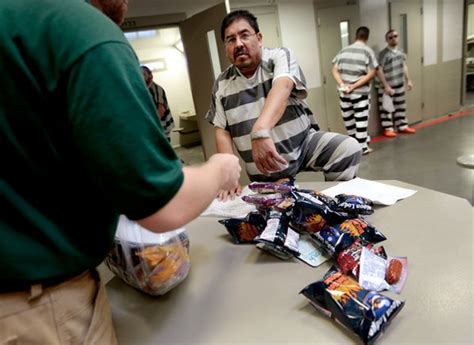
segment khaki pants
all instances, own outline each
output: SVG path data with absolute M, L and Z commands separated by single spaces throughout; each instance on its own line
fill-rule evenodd
M 68 344 L 98 344 L 102 345 L 117 344 L 110 311 L 105 289 L 98 276 L 97 272 L 88 272 L 57 285 L 43 289 L 40 284 L 32 286 L 31 291 L 6 293 L 0 294 L 0 345 L 17 345 L 32 344 L 45 345 Z

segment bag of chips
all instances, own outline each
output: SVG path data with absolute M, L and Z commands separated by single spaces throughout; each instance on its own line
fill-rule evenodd
M 378 243 L 387 240 L 385 236 L 373 226 L 361 219 L 355 218 L 353 219 L 349 219 L 340 224 L 335 226 L 341 231 L 349 234 L 355 239 L 361 239 L 365 243 Z
M 372 344 L 382 333 L 391 321 L 404 306 L 404 302 L 390 298 L 376 292 L 362 289 L 358 282 L 349 276 L 345 275 L 333 267 L 327 272 L 322 281 L 315 282 L 305 287 L 301 292 L 311 303 L 315 308 L 321 311 L 326 315 L 334 319 L 353 332 L 366 344 Z
M 336 207 L 338 211 L 346 213 L 356 218 L 359 215 L 369 215 L 374 213 L 373 207 L 373 203 L 371 200 L 359 196 L 343 194 L 338 194 L 340 195 L 336 195 L 337 205 Z
M 255 238 L 264 230 L 266 225 L 266 221 L 264 216 L 258 212 L 251 212 L 243 219 L 232 218 L 220 220 L 218 222 L 224 225 L 231 236 L 235 244 L 251 243 L 255 243 Z
M 293 197 L 295 200 L 292 210 L 291 222 L 290 225 L 296 230 L 301 232 L 314 233 L 319 231 L 327 225 L 332 225 L 339 224 L 346 220 L 346 216 L 338 212 L 334 211 L 325 204 L 317 200 L 312 200 L 303 194 L 297 193 L 293 193 Z
M 122 279 L 127 284 L 152 296 L 163 295 L 175 287 L 186 278 L 190 269 L 190 260 L 188 252 L 189 246 L 188 236 L 184 228 L 162 233 L 154 233 L 142 227 L 137 223 L 121 215 L 115 237 L 114 247 L 108 255 L 105 261 L 110 270 Z
M 283 259 L 299 255 L 298 246 L 299 238 L 299 234 L 292 230 L 288 225 L 289 220 L 286 214 L 275 210 L 271 210 L 268 217 L 266 226 L 264 230 L 255 240 L 259 243 L 258 248 L 263 250 L 270 249 L 272 250 L 267 250 L 272 254 L 276 254 L 281 253 L 281 255 L 275 255 Z

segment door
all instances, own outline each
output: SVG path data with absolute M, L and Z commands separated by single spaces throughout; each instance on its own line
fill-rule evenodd
M 422 112 L 422 72 L 423 68 L 422 63 L 422 28 L 421 5 L 419 1 L 414 0 L 410 1 L 392 1 L 389 3 L 390 15 L 390 24 L 391 28 L 399 32 L 399 48 L 406 54 L 407 60 L 407 65 L 410 78 L 414 86 L 412 90 L 406 93 L 407 107 L 406 111 L 407 119 L 410 124 L 418 122 L 423 119 Z
M 225 3 L 221 3 L 195 15 L 181 22 L 180 27 L 182 39 L 187 57 L 189 74 L 192 92 L 196 113 L 198 126 L 201 136 L 201 140 L 205 158 L 207 159 L 216 152 L 214 129 L 212 125 L 204 118 L 209 108 L 211 97 L 211 93 L 214 81 L 218 74 L 229 65 L 225 52 L 223 44 L 221 44 L 220 33 L 221 23 L 227 12 Z
M 335 81 L 332 75 L 332 61 L 336 54 L 344 47 L 352 43 L 359 23 L 359 9 L 357 5 L 350 5 L 346 6 L 336 7 L 317 10 L 320 39 L 321 63 L 322 68 L 323 84 L 324 93 L 325 97 L 328 131 L 342 133 L 346 132 L 339 105 L 339 98 Z

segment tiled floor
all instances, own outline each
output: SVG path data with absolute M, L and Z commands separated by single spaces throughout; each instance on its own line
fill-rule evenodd
M 358 176 L 364 178 L 374 180 L 397 180 L 465 198 L 472 204 L 474 197 L 474 170 L 461 167 L 455 162 L 458 156 L 470 154 L 474 154 L 474 113 L 428 127 L 419 129 L 415 135 L 401 135 L 393 139 L 387 139 L 371 144 L 374 152 L 363 157 Z M 177 148 L 178 155 L 188 164 L 196 164 L 204 161 L 201 145 L 190 148 Z M 298 181 L 322 181 L 324 176 L 320 173 L 304 172 L 297 176 Z

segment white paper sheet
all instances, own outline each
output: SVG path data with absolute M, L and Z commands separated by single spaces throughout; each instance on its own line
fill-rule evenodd
M 241 195 L 235 197 L 233 201 L 229 199 L 225 202 L 219 201 L 216 197 L 210 205 L 200 216 L 205 216 L 233 218 L 244 218 L 249 212 L 257 210 L 255 206 L 246 202 L 240 198 L 245 195 L 255 194 L 246 186 L 242 191 Z
M 410 197 L 417 192 L 414 190 L 406 189 L 360 178 L 356 178 L 346 182 L 342 182 L 335 186 L 322 191 L 322 193 L 333 197 L 342 193 L 355 195 L 367 198 L 373 201 L 374 203 L 384 205 L 393 205 L 399 200 Z

